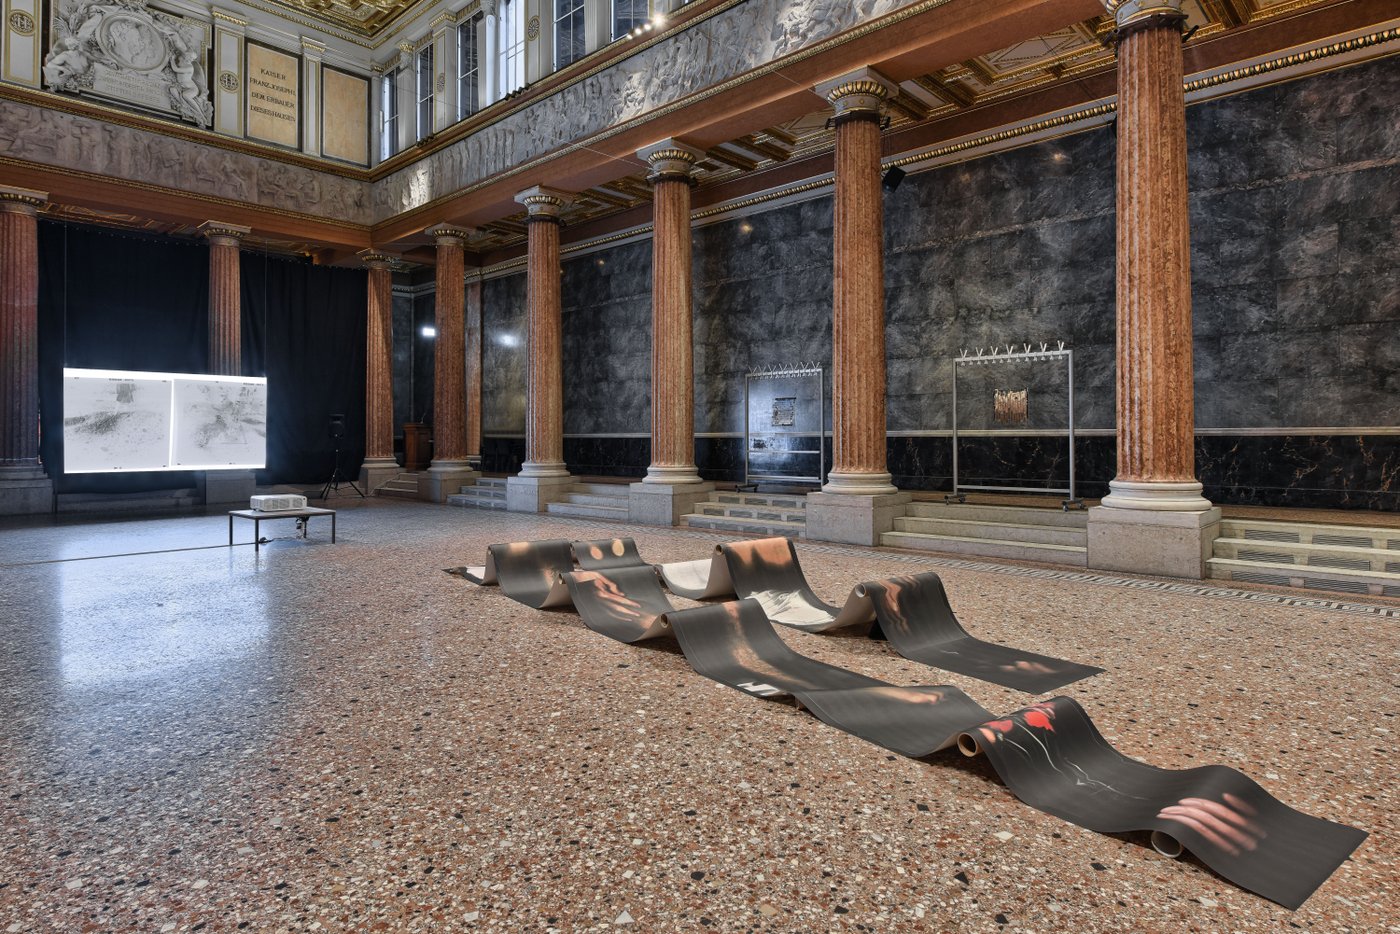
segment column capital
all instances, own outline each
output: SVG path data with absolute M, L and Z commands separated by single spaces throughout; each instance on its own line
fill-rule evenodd
M 542 220 L 559 221 L 562 208 L 572 202 L 574 197 L 571 193 L 543 186 L 535 186 L 515 194 L 514 200 L 526 207 L 529 221 Z
M 241 239 L 251 233 L 251 227 L 210 220 L 201 224 L 196 228 L 197 232 L 206 238 L 213 244 L 219 244 L 223 245 L 240 243 Z
M 320 61 L 327 48 L 325 44 L 310 38 L 304 36 L 300 38 L 303 55 L 314 61 Z
M 1107 12 L 1114 18 L 1116 27 L 1120 31 L 1142 25 L 1154 20 L 1168 20 L 1182 23 L 1186 17 L 1181 0 L 1102 0 Z
M 457 14 L 453 11 L 448 10 L 439 13 L 431 20 L 429 25 L 430 31 L 436 34 L 445 31 L 447 27 L 456 23 Z
M 490 17 L 495 17 L 497 12 L 498 0 L 480 0 L 479 6 L 484 15 Z
M 398 258 L 390 254 L 371 249 L 357 252 L 357 256 L 368 268 L 390 268 Z
M 471 228 L 460 227 L 448 224 L 438 224 L 426 228 L 424 232 L 428 236 L 433 237 L 437 245 L 441 246 L 454 244 L 463 245 L 472 232 Z
M 0 186 L 0 211 L 33 215 L 37 213 L 38 208 L 47 203 L 49 197 L 47 192 L 21 188 Z
M 898 95 L 898 85 L 870 67 L 864 67 L 815 86 L 814 91 L 834 105 L 837 119 L 852 117 L 879 118 L 882 102 Z
M 667 138 L 637 151 L 638 157 L 644 159 L 652 170 L 647 179 L 653 183 L 668 179 L 689 181 L 693 179 L 694 168 L 704 155 L 701 151 L 671 138 Z

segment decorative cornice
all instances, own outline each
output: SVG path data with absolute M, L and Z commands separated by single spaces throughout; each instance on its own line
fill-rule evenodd
M 463 245 L 472 233 L 472 229 L 446 224 L 439 224 L 428 227 L 424 232 L 426 236 L 433 237 L 438 246 Z
M 251 233 L 251 227 L 210 220 L 197 226 L 196 232 L 208 239 L 213 244 L 238 244 L 243 238 Z
M 211 8 L 210 12 L 214 21 L 219 22 L 221 21 L 237 27 L 245 28 L 249 25 L 248 21 L 242 19 L 232 15 L 218 8 Z
M 49 197 L 47 192 L 15 187 L 0 187 L 0 211 L 33 215 L 37 213 L 38 208 L 48 202 Z
M 367 266 L 372 269 L 377 268 L 391 268 L 394 263 L 398 261 L 397 256 L 371 249 L 358 252 L 357 257 Z
M 431 19 L 429 26 L 430 31 L 437 31 L 440 26 L 449 25 L 454 24 L 457 20 L 457 14 L 452 11 L 448 10 L 440 13 Z

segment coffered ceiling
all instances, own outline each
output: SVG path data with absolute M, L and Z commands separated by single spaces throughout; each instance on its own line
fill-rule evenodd
M 295 19 L 304 20 L 366 38 L 375 38 L 405 13 L 432 5 L 435 0 L 250 0 L 248 4 Z

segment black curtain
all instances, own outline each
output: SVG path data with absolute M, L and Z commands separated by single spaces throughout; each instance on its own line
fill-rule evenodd
M 201 373 L 206 370 L 208 335 L 208 247 L 202 242 L 42 220 L 38 232 L 39 284 L 38 288 L 41 456 L 59 493 L 112 493 L 195 487 L 194 472 L 153 472 L 63 475 L 62 372 L 64 367 L 97 368 Z
M 39 303 L 41 454 L 60 493 L 111 493 L 195 487 L 199 476 L 193 472 L 146 472 L 68 475 L 62 473 L 62 370 L 65 366 L 192 373 L 208 372 L 208 246 L 204 241 L 144 234 L 42 220 L 39 229 Z M 347 434 L 340 440 L 342 475 L 355 477 L 364 453 L 364 400 L 367 276 L 364 270 L 315 266 L 306 261 L 242 252 L 242 375 L 269 377 L 267 468 L 258 473 L 258 483 L 320 483 L 329 478 L 334 464 L 334 444 L 326 429 L 330 414 L 344 414 Z
M 327 429 L 331 414 L 344 415 L 345 435 L 340 440 L 340 465 L 343 478 L 355 478 L 364 456 L 367 275 L 364 270 L 317 266 L 304 261 L 244 251 L 241 258 L 243 309 L 243 360 L 246 374 L 267 376 L 269 405 L 267 467 L 257 475 L 260 484 L 287 483 L 319 484 L 330 478 L 335 462 L 335 445 Z

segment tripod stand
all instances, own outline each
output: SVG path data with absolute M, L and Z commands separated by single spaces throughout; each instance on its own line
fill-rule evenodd
M 328 499 L 332 491 L 338 492 L 342 483 L 346 484 L 362 498 L 365 498 L 365 494 L 352 479 L 342 476 L 341 469 L 341 451 L 339 446 L 340 436 L 333 436 L 335 446 L 334 451 L 334 467 L 330 478 L 324 485 L 321 491 L 320 497 L 323 501 Z

